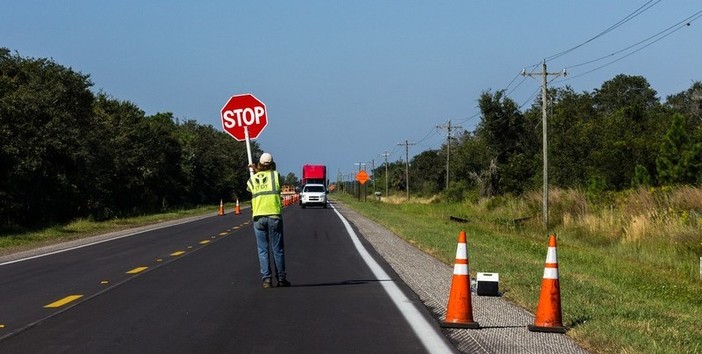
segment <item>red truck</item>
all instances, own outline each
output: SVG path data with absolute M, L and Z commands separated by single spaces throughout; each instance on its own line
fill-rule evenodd
M 327 182 L 326 165 L 317 165 L 307 164 L 302 166 L 302 171 L 301 186 L 308 184 L 321 184 L 327 187 Z

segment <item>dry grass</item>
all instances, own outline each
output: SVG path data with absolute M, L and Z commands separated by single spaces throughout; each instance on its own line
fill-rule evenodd
M 389 195 L 391 196 L 382 197 L 381 200 L 382 202 L 390 204 L 398 205 L 407 203 L 406 195 Z M 429 198 L 423 197 L 419 197 L 411 196 L 411 202 L 417 204 L 430 204 L 439 201 L 439 196 L 433 196 Z

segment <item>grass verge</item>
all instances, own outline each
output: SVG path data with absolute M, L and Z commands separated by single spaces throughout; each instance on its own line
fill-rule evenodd
M 186 210 L 176 210 L 158 214 L 127 218 L 114 219 L 100 222 L 82 219 L 63 225 L 57 225 L 34 231 L 6 233 L 0 236 L 0 256 L 29 249 L 50 245 L 101 234 L 116 231 L 172 220 L 211 213 L 217 213 L 218 206 L 208 206 Z M 225 210 L 234 210 L 232 206 Z

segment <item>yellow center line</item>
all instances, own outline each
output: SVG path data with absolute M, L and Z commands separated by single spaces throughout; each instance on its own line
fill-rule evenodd
M 44 306 L 44 308 L 57 308 L 65 305 L 82 297 L 84 295 L 71 295 L 64 298 Z
M 141 272 L 147 269 L 148 269 L 148 267 L 142 266 L 143 267 L 138 267 L 131 270 L 125 273 L 128 274 L 136 274 Z
M 211 241 L 207 240 L 202 240 L 204 241 L 200 241 L 199 243 L 204 245 L 205 244 L 209 243 Z
M 223 232 L 218 235 L 223 236 L 227 235 L 227 232 Z
M 185 251 L 179 251 L 175 252 L 169 255 L 174 256 L 179 256 L 185 253 Z

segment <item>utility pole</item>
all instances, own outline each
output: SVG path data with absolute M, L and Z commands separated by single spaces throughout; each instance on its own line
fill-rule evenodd
M 355 184 L 354 182 L 355 189 L 357 185 L 358 191 L 358 198 L 360 202 L 361 190 L 361 186 L 360 182 L 357 181 L 354 175 Z M 362 169 L 364 170 L 366 169 L 362 167 L 365 167 L 366 163 L 364 162 L 353 163 L 358 166 L 358 172 L 359 174 Z
M 437 125 L 437 128 L 443 129 L 447 129 L 447 149 L 446 172 L 446 189 L 450 188 L 449 187 L 449 171 L 450 151 L 450 147 L 452 135 L 452 128 L 461 128 L 461 126 L 460 125 L 456 125 L 452 126 L 451 124 L 451 120 L 449 120 L 447 125 Z
M 553 72 L 551 73 L 547 72 L 546 60 L 544 59 L 542 66 L 542 73 L 527 73 L 523 69 L 521 75 L 530 77 L 541 76 L 542 78 L 541 88 L 542 90 L 542 130 L 543 138 L 542 136 L 543 152 L 543 221 L 544 229 L 548 231 L 548 156 L 547 152 L 548 148 L 547 136 L 547 105 L 548 101 L 547 96 L 547 75 L 558 76 L 567 76 L 565 69 L 561 72 Z
M 371 161 L 372 165 L 371 174 L 372 172 L 371 177 L 372 177 L 371 179 L 373 186 L 373 191 L 375 196 L 376 189 L 375 180 L 375 161 L 373 158 Z
M 380 156 L 384 156 L 385 162 L 385 187 L 386 197 L 389 197 L 388 184 L 388 164 L 387 157 L 391 154 L 387 151 L 386 151 Z
M 408 142 L 406 139 L 404 143 L 399 143 L 396 145 L 403 145 L 405 146 L 406 156 L 406 197 L 409 202 L 410 197 L 409 196 L 409 160 L 408 156 L 409 146 L 411 145 L 415 145 L 414 141 L 413 143 Z

